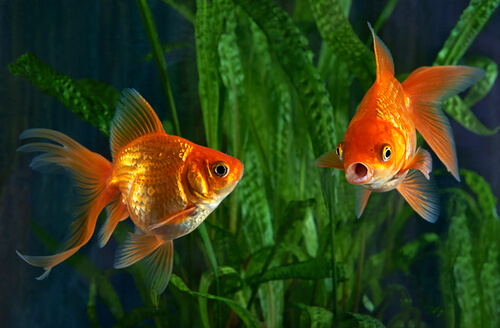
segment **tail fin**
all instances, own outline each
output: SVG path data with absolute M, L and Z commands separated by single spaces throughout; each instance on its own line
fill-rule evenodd
M 453 176 L 459 181 L 458 166 L 454 141 L 449 121 L 441 109 L 441 105 L 443 101 L 455 95 L 469 87 L 479 80 L 483 74 L 482 69 L 464 66 L 435 66 L 433 67 L 423 67 L 414 71 L 402 84 L 407 100 L 407 108 L 416 128 L 422 135 L 426 141 Z
M 17 253 L 21 258 L 31 265 L 42 267 L 47 271 L 37 279 L 43 279 L 48 276 L 51 268 L 67 259 L 87 243 L 93 234 L 98 216 L 103 209 L 115 198 L 118 190 L 107 186 L 107 180 L 111 176 L 113 167 L 111 163 L 99 154 L 90 151 L 69 137 L 59 132 L 46 129 L 31 129 L 25 131 L 20 135 L 20 139 L 33 138 L 45 138 L 58 144 L 42 142 L 26 144 L 17 150 L 25 152 L 43 152 L 34 158 L 30 166 L 34 169 L 45 171 L 63 167 L 72 177 L 80 195 L 80 204 L 75 213 L 76 219 L 71 225 L 70 234 L 66 241 L 60 246 L 57 254 L 49 256 L 28 256 Z

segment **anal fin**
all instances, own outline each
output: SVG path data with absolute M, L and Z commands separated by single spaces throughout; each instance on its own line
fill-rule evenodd
M 172 272 L 174 254 L 173 253 L 173 240 L 165 241 L 153 252 L 145 259 L 146 271 L 146 283 L 152 292 L 159 295 L 165 290 L 170 279 Z
M 101 228 L 99 232 L 99 241 L 98 243 L 100 248 L 105 246 L 109 240 L 119 221 L 126 219 L 129 215 L 126 205 L 122 201 L 118 194 L 116 199 L 106 207 L 107 214 L 107 218 L 104 224 Z
M 438 219 L 440 210 L 439 199 L 439 192 L 433 180 L 427 180 L 419 171 L 411 170 L 401 184 L 396 188 L 404 198 L 417 213 L 425 220 L 433 223 Z
M 153 235 L 140 235 L 132 233 L 128 233 L 127 237 L 124 243 L 120 245 L 117 251 L 114 266 L 115 269 L 119 269 L 127 267 L 146 257 L 158 248 L 163 242 L 162 240 Z
M 363 187 L 360 186 L 356 188 L 356 214 L 359 219 L 361 216 L 366 206 L 369 197 L 371 193 L 371 191 Z

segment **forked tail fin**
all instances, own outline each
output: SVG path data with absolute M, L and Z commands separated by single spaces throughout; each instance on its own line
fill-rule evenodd
M 75 212 L 76 220 L 71 224 L 70 234 L 64 243 L 60 245 L 57 254 L 49 256 L 28 256 L 17 253 L 21 258 L 31 265 L 42 267 L 47 271 L 37 279 L 44 279 L 49 273 L 51 268 L 67 259 L 89 241 L 94 231 L 98 215 L 116 196 L 119 191 L 113 187 L 108 187 L 107 179 L 112 175 L 113 165 L 106 159 L 100 155 L 90 151 L 69 137 L 59 132 L 46 129 L 30 129 L 25 131 L 20 135 L 20 139 L 33 138 L 42 138 L 50 140 L 58 144 L 44 142 L 30 143 L 22 146 L 17 150 L 25 152 L 43 152 L 34 158 L 30 166 L 34 169 L 45 171 L 62 167 L 70 174 L 79 193 L 79 206 Z
M 478 81 L 483 75 L 483 71 L 477 68 L 464 66 L 435 66 L 431 67 L 422 67 L 414 71 L 402 84 L 406 97 L 408 111 L 417 129 L 438 157 L 459 182 L 458 166 L 454 141 L 450 124 L 441 107 L 443 101 L 455 95 L 469 87 Z

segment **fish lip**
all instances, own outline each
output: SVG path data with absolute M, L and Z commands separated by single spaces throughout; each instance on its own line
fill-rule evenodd
M 347 181 L 351 184 L 359 185 L 360 184 L 366 184 L 370 182 L 373 178 L 373 171 L 370 166 L 360 162 L 356 162 L 349 165 L 346 171 L 346 177 Z M 358 165 L 362 165 L 366 170 L 366 173 L 362 176 L 356 172 Z

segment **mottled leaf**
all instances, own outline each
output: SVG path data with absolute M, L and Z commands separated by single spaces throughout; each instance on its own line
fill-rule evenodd
M 475 56 L 470 58 L 466 58 L 466 64 L 472 66 L 480 68 L 484 70 L 484 77 L 480 79 L 477 83 L 472 86 L 464 99 L 465 104 L 470 107 L 474 105 L 488 94 L 492 88 L 497 78 L 498 74 L 498 64 L 489 58 L 485 57 L 479 57 Z
M 354 32 L 352 27 L 343 11 L 342 7 L 339 0 L 310 0 L 311 9 L 315 18 L 318 29 L 322 37 L 328 44 L 331 49 L 341 60 L 345 62 L 351 72 L 353 72 L 360 80 L 365 90 L 369 88 L 374 81 L 376 72 L 374 55 Z
M 114 115 L 116 102 L 119 96 L 118 92 L 108 86 L 103 88 L 104 83 L 100 82 L 91 86 L 90 80 L 85 80 L 82 82 L 75 81 L 68 76 L 52 68 L 32 53 L 28 52 L 19 57 L 15 62 L 9 65 L 9 69 L 13 75 L 21 76 L 33 84 L 42 92 L 56 99 L 68 108 L 84 121 L 96 127 L 107 136 L 109 136 L 109 125 Z M 104 93 L 100 91 L 95 91 L 99 89 L 104 90 Z
M 219 108 L 219 73 L 217 68 L 219 67 L 218 48 L 218 44 L 223 25 L 223 13 L 221 5 L 221 1 L 197 0 L 197 6 L 195 28 L 195 33 L 197 62 L 199 81 L 199 94 L 207 142 L 207 145 L 212 148 L 218 148 Z
M 452 65 L 457 64 L 458 60 L 462 57 L 498 6 L 500 2 L 499 0 L 471 0 L 469 6 L 465 9 L 456 25 L 451 32 L 443 47 L 439 53 L 433 65 Z
M 450 98 L 443 103 L 443 109 L 449 116 L 453 117 L 456 121 L 469 130 L 477 134 L 482 135 L 492 135 L 496 133 L 500 127 L 496 127 L 492 129 L 487 127 L 482 124 L 471 110 L 469 106 L 458 96 L 453 96 L 455 97 Z

